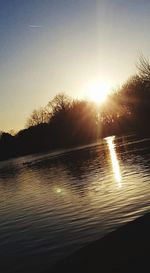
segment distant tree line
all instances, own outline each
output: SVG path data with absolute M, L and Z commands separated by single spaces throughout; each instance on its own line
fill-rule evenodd
M 38 152 L 84 144 L 95 141 L 100 138 L 114 134 L 119 135 L 134 132 L 147 135 L 150 133 L 148 120 L 150 116 L 150 65 L 148 60 L 141 56 L 137 65 L 138 73 L 132 77 L 119 88 L 109 96 L 107 102 L 98 107 L 94 103 L 84 100 L 74 100 L 65 94 L 61 93 L 55 96 L 45 107 L 34 110 L 31 114 L 26 123 L 26 128 L 14 135 L 4 132 L 0 132 L 0 160 L 8 159 L 9 158 Z

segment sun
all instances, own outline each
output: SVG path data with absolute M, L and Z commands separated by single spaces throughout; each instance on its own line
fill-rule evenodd
M 86 95 L 87 99 L 96 103 L 100 104 L 105 102 L 107 98 L 111 91 L 111 87 L 110 84 L 102 82 L 97 82 L 99 83 L 90 84 L 87 89 Z

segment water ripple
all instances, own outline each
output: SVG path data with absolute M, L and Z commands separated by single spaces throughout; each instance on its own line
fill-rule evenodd
M 3 259 L 7 257 L 9 267 L 13 266 L 15 272 L 27 272 L 24 258 L 21 263 L 13 264 L 13 258 L 9 262 L 9 257 L 15 257 L 15 259 L 21 259 L 29 256 L 33 258 L 32 264 L 32 268 L 28 268 L 28 272 L 33 269 L 40 273 L 40 264 L 43 265 L 47 256 L 47 262 L 51 264 L 60 259 L 64 256 L 87 243 L 101 237 L 108 232 L 125 223 L 141 215 L 150 210 L 150 139 L 139 139 L 135 135 L 117 138 L 110 137 L 98 143 L 58 152 L 44 154 L 39 156 L 35 155 L 11 160 L 0 163 L 0 241 L 1 263 L 3 263 Z M 41 255 L 41 259 L 37 259 L 38 253 Z

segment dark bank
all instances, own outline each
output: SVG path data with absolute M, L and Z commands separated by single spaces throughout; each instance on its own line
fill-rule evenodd
M 62 272 L 71 273 L 100 272 L 113 273 L 118 272 L 122 273 L 129 272 L 149 272 L 150 267 L 149 263 L 150 253 L 150 214 L 146 214 L 145 216 L 139 218 L 134 221 L 127 224 L 97 241 L 90 244 L 67 258 L 49 271 L 45 272 L 51 272 L 55 273 Z

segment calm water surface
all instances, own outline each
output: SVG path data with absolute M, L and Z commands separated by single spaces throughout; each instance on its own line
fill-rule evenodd
M 2 162 L 0 162 L 0 272 L 37 272 L 41 272 L 65 256 L 91 241 L 98 239 L 119 226 L 149 211 L 150 211 L 150 139 L 140 139 L 134 135 L 119 138 L 111 137 L 104 139 L 98 143 L 70 150 L 54 153 L 29 156 Z

